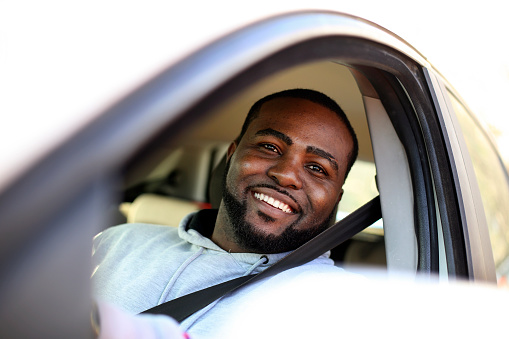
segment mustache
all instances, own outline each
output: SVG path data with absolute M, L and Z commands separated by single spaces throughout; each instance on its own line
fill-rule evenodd
M 256 188 L 268 188 L 274 190 L 279 193 L 287 196 L 296 203 L 299 208 L 299 210 L 302 210 L 300 205 L 296 199 L 287 191 L 276 186 L 271 184 L 255 184 L 257 185 L 253 185 L 246 187 L 244 194 L 247 194 L 251 189 Z

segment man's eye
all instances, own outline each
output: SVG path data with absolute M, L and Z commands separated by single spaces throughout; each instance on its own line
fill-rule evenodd
M 316 172 L 327 175 L 327 172 L 320 166 L 313 164 L 306 166 L 311 170 L 315 172 Z
M 275 153 L 279 153 L 279 150 L 274 145 L 270 144 L 263 144 L 260 146 Z

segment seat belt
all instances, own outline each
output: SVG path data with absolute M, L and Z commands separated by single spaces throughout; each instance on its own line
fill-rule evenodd
M 183 321 L 188 317 L 211 303 L 227 294 L 231 293 L 246 285 L 277 274 L 294 267 L 302 265 L 315 259 L 319 256 L 344 242 L 353 236 L 366 228 L 382 217 L 379 196 L 378 196 L 310 240 L 262 272 L 257 274 L 239 277 L 180 297 L 169 301 L 149 309 L 141 313 L 160 314 L 164 314 L 170 316 L 179 322 Z

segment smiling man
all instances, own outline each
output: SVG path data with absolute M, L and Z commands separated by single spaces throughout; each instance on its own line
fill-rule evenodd
M 203 210 L 185 217 L 178 228 L 145 224 L 128 224 L 110 228 L 94 238 L 93 256 L 96 265 L 93 275 L 95 295 L 98 300 L 113 304 L 130 313 L 135 314 L 165 302 L 244 275 L 261 272 L 329 226 L 335 215 L 335 209 L 342 197 L 344 181 L 357 156 L 358 148 L 356 136 L 345 114 L 335 102 L 323 94 L 312 90 L 296 89 L 273 94 L 256 102 L 249 112 L 238 138 L 230 145 L 227 155 L 227 165 L 223 180 L 223 197 L 218 210 Z M 210 336 L 215 328 L 229 317 L 228 310 L 248 296 L 253 289 L 270 287 L 271 281 L 285 279 L 308 272 L 338 270 L 326 253 L 309 263 L 248 286 L 221 298 L 181 322 L 182 329 L 194 335 Z
M 241 135 L 228 149 L 228 169 L 225 177 L 223 198 L 212 237 L 213 241 L 224 249 L 239 252 L 278 253 L 293 250 L 326 228 L 334 217 L 334 211 L 342 196 L 342 189 L 347 173 L 357 154 L 357 142 L 354 132 L 341 109 L 330 99 L 319 93 L 306 90 L 293 90 L 277 93 L 263 99 L 252 108 Z

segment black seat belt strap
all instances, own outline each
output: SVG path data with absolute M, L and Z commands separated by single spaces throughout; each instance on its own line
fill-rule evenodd
M 165 314 L 170 316 L 180 322 L 199 310 L 225 295 L 234 291 L 247 284 L 275 275 L 288 269 L 302 265 L 313 260 L 324 253 L 339 245 L 353 236 L 366 228 L 382 217 L 379 196 L 375 198 L 330 227 L 292 252 L 270 267 L 258 274 L 240 277 L 194 292 L 159 305 L 147 310 L 141 313 L 161 314 Z

